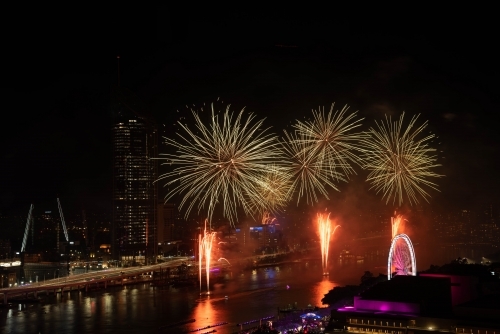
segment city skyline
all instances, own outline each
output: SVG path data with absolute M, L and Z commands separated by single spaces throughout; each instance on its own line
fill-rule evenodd
M 4 115 L 0 137 L 0 331 L 49 333 L 138 332 L 264 332 L 296 329 L 303 332 L 370 331 L 382 334 L 451 333 L 499 334 L 500 223 L 500 134 L 495 115 L 500 107 L 498 75 L 500 69 L 496 12 L 491 4 L 474 5 L 412 3 L 406 6 L 332 3 L 328 5 L 181 3 L 148 6 L 117 4 L 7 4 L 3 43 Z
M 14 67 L 10 73 L 15 83 L 9 88 L 10 98 L 24 101 L 16 108 L 11 125 L 2 131 L 3 165 L 0 214 L 22 214 L 32 202 L 36 204 L 59 196 L 69 211 L 108 210 L 111 203 L 112 177 L 110 90 L 118 80 L 116 55 L 120 55 L 120 83 L 134 92 L 147 104 L 158 124 L 164 124 L 163 133 L 171 133 L 179 112 L 187 115 L 192 104 L 210 103 L 220 97 L 238 109 L 245 107 L 247 111 L 266 118 L 264 125 L 271 126 L 277 134 L 296 120 L 310 115 L 310 110 L 336 102 L 340 106 L 348 104 L 364 118 L 364 131 L 387 115 L 398 117 L 404 110 L 408 116 L 420 114 L 421 121 L 429 120 L 429 129 L 438 137 L 435 142 L 444 177 L 438 181 L 440 192 L 431 192 L 430 205 L 460 207 L 486 202 L 498 203 L 499 178 L 495 176 L 499 139 L 491 114 L 498 106 L 493 78 L 498 65 L 493 61 L 495 53 L 488 45 L 487 22 L 471 27 L 473 34 L 461 34 L 467 29 L 451 18 L 444 23 L 431 14 L 426 28 L 412 27 L 413 21 L 404 24 L 401 31 L 391 30 L 387 24 L 368 31 L 371 20 L 359 27 L 337 31 L 331 27 L 327 18 L 319 23 L 298 13 L 290 13 L 290 17 L 228 11 L 218 14 L 220 25 L 208 25 L 207 31 L 197 34 L 195 27 L 200 27 L 211 20 L 197 13 L 186 19 L 193 24 L 185 29 L 177 27 L 178 19 L 169 7 L 157 13 L 154 20 L 142 27 L 117 16 L 112 20 L 124 29 L 117 30 L 101 16 L 95 16 L 97 28 L 107 33 L 97 39 L 98 31 L 83 32 L 75 23 L 63 21 L 76 34 L 66 49 L 58 45 L 61 37 L 49 35 L 47 52 L 31 65 L 12 53 Z M 342 186 L 331 201 L 343 200 L 354 193 L 384 206 L 384 202 L 365 186 L 362 176 Z M 232 24 L 243 38 L 234 41 L 225 28 Z M 79 50 L 71 61 L 56 55 L 63 49 L 62 56 Z M 28 84 L 20 79 L 29 73 L 32 81 Z M 293 16 L 300 20 L 299 28 L 291 23 Z M 143 16 L 126 11 L 126 18 Z M 54 27 L 42 26 L 41 31 L 52 32 Z M 447 24 L 456 27 L 451 33 L 446 29 Z M 29 41 L 39 43 L 35 33 Z M 473 51 L 479 47 L 484 51 L 479 55 Z M 41 60 L 46 61 L 49 68 L 41 67 Z M 83 37 L 95 36 L 94 43 Z M 250 23 L 255 29 L 246 28 L 245 23 Z M 210 32 L 219 39 L 209 38 Z M 160 153 L 166 148 L 160 144 Z

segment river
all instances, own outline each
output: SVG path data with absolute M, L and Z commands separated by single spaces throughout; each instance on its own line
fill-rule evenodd
M 322 307 L 321 300 L 328 291 L 338 285 L 357 284 L 364 269 L 361 265 L 331 268 L 329 276 L 323 276 L 320 261 L 305 261 L 298 263 L 288 264 L 246 271 L 225 273 L 223 278 L 210 286 L 210 294 L 201 293 L 198 287 L 173 288 L 169 287 L 153 287 L 148 283 L 97 290 L 86 293 L 82 291 L 67 292 L 63 294 L 43 296 L 41 304 L 21 305 L 15 309 L 0 309 L 0 333 L 150 333 L 154 332 L 173 333 L 181 333 L 219 324 L 223 325 L 198 331 L 204 333 L 215 329 L 218 333 L 233 333 L 239 330 L 238 324 L 266 317 L 278 315 L 277 309 L 295 305 L 299 308 L 304 308 L 309 305 Z M 195 322 L 173 327 L 166 327 L 174 323 L 195 318 Z

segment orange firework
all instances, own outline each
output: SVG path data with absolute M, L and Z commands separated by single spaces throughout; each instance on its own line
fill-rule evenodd
M 392 238 L 394 238 L 398 233 L 400 226 L 403 221 L 404 220 L 402 215 L 396 215 L 396 213 L 395 212 L 395 217 L 391 217 L 392 234 Z
M 332 223 L 330 219 L 330 213 L 329 215 L 318 213 L 317 216 L 318 229 L 320 240 L 322 259 L 323 276 L 328 274 L 328 259 L 330 239 L 339 225 L 336 225 L 332 230 Z
M 199 272 L 200 290 L 201 292 L 202 270 L 202 263 L 203 257 L 205 260 L 205 267 L 207 286 L 207 293 L 209 293 L 209 276 L 211 259 L 212 245 L 216 235 L 216 232 L 207 232 L 206 226 L 208 221 L 206 218 L 205 222 L 205 226 L 203 234 L 203 238 L 201 233 L 199 236 Z

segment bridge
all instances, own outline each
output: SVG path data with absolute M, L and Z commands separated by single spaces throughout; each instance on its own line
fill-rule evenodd
M 22 296 L 26 299 L 31 295 L 36 299 L 38 293 L 43 292 L 47 293 L 52 292 L 57 293 L 67 291 L 85 289 L 87 292 L 89 288 L 98 287 L 102 287 L 107 288 L 108 285 L 125 285 L 130 279 L 135 281 L 143 275 L 160 271 L 169 268 L 177 267 L 191 259 L 188 257 L 177 257 L 171 259 L 167 262 L 151 265 L 147 265 L 138 267 L 118 268 L 113 268 L 73 275 L 65 277 L 47 280 L 44 282 L 40 282 L 7 288 L 0 289 L 0 295 L 3 295 L 3 304 L 6 305 L 9 298 Z

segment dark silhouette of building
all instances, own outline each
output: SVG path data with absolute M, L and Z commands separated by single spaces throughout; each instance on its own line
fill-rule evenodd
M 111 247 L 113 259 L 120 260 L 142 262 L 156 254 L 156 217 L 157 187 L 154 181 L 157 176 L 157 155 L 158 145 L 156 124 L 147 110 L 133 93 L 123 88 L 117 86 L 112 88 L 111 105 L 113 116 L 112 135 L 113 191 L 112 242 Z
M 178 212 L 177 208 L 174 204 L 170 203 L 165 203 L 162 201 L 158 203 L 157 210 L 157 227 L 158 225 L 157 236 L 158 234 L 157 241 L 159 243 L 163 243 L 179 239 L 179 237 L 176 233 L 176 216 Z
M 390 280 L 381 282 L 355 296 L 353 306 L 346 306 L 332 311 L 331 320 L 326 333 L 330 333 L 336 330 L 354 333 L 362 332 L 396 334 L 411 334 L 437 332 L 485 334 L 498 334 L 500 330 L 500 307 L 498 303 L 500 295 L 494 292 L 484 295 L 478 293 L 478 278 L 465 275 L 424 274 L 417 276 L 397 276 Z M 498 282 L 494 281 L 494 285 L 498 287 Z
M 11 258 L 11 252 L 12 254 L 10 240 L 4 240 L 0 239 L 0 259 L 7 259 Z

